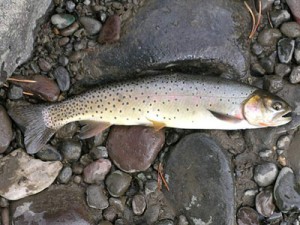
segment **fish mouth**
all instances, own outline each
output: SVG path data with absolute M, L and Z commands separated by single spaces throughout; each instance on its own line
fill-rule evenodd
M 288 110 L 287 110 L 284 112 L 278 115 L 278 116 L 274 122 L 278 125 L 283 125 L 291 121 L 292 119 L 292 110 L 290 109 Z

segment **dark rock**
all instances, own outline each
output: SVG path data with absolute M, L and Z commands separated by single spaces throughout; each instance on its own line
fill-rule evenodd
M 244 207 L 240 208 L 237 214 L 237 224 L 240 225 L 259 225 L 259 216 L 257 212 L 253 209 L 249 207 Z
M 72 169 L 73 173 L 78 175 L 82 174 L 84 167 L 79 163 L 77 162 L 72 164 Z
M 79 27 L 79 23 L 78 22 L 74 22 L 73 24 L 66 28 L 61 30 L 60 33 L 62 36 L 67 37 L 73 35 L 75 31 L 77 31 Z
M 86 166 L 92 163 L 93 161 L 92 157 L 88 154 L 83 154 L 85 155 L 82 155 L 80 159 L 80 163 L 84 166 Z
M 59 64 L 63 66 L 65 66 L 69 63 L 69 59 L 65 56 L 60 56 L 58 59 Z
M 251 46 L 252 53 L 258 56 L 259 55 L 263 52 L 263 47 L 259 44 L 256 42 Z
M 275 93 L 283 89 L 283 80 L 281 76 L 277 75 L 268 75 L 264 77 L 264 88 L 268 90 L 269 92 L 274 93 Z
M 64 160 L 70 162 L 74 162 L 78 160 L 81 155 L 81 145 L 79 142 L 71 140 L 66 140 L 60 144 L 59 149 L 63 156 Z
M 287 75 L 291 72 L 291 68 L 290 66 L 286 64 L 278 63 L 277 65 L 276 63 L 275 70 L 275 74 L 280 76 L 283 77 Z
M 139 73 L 144 73 L 155 70 L 174 70 L 178 69 L 188 71 L 208 71 L 214 74 L 218 74 L 225 72 L 229 69 L 235 72 L 241 76 L 245 76 L 249 66 L 248 61 L 249 54 L 248 50 L 247 35 L 250 23 L 250 18 L 243 3 L 239 1 L 230 1 L 222 0 L 204 1 L 200 5 L 198 0 L 189 0 L 183 4 L 174 0 L 159 1 L 161 0 L 149 0 L 140 8 L 135 17 L 123 26 L 121 30 L 130 31 L 122 34 L 119 42 L 113 45 L 106 45 L 98 48 L 94 52 L 90 53 L 85 57 L 84 62 L 85 67 L 90 73 L 89 77 L 86 76 L 82 82 L 92 82 L 106 78 L 119 78 L 126 73 L 126 76 Z
M 296 84 L 300 82 L 300 66 L 296 66 L 298 67 L 294 67 L 289 77 L 289 79 L 292 84 Z
M 255 167 L 254 174 L 254 179 L 257 184 L 262 187 L 265 187 L 273 183 L 276 179 L 278 173 L 278 169 L 276 165 L 273 163 L 263 163 L 265 164 L 258 165 Z
M 294 57 L 297 64 L 300 65 L 300 38 L 297 38 L 295 44 Z
M 255 63 L 251 65 L 251 75 L 256 76 L 263 76 L 266 72 L 264 68 L 258 63 Z
M 148 169 L 155 159 L 158 153 L 161 149 L 164 143 L 165 137 L 163 130 L 157 131 L 154 129 L 149 127 L 139 126 L 126 127 L 124 126 L 114 126 L 110 131 L 109 136 L 107 140 L 107 147 L 108 153 L 114 164 L 124 171 L 129 172 L 146 171 L 144 170 Z
M 87 183 L 98 183 L 104 180 L 106 175 L 107 175 L 111 168 L 111 162 L 107 159 L 98 159 L 98 160 L 93 162 L 85 167 L 83 173 L 84 171 L 84 181 Z
M 293 84 L 291 84 L 288 82 L 284 82 L 284 86 L 282 90 L 276 94 L 286 100 L 293 109 L 293 112 L 296 114 L 300 115 L 300 90 L 298 86 L 298 83 L 297 85 Z M 295 121 L 296 123 L 296 120 Z
M 278 41 L 278 56 L 281 63 L 290 63 L 291 60 L 293 55 L 295 44 L 295 40 L 288 38 L 284 38 Z
M 60 39 L 59 40 L 58 42 L 59 46 L 63 46 L 67 44 L 68 44 L 69 40 L 70 41 L 69 37 L 64 37 Z
M 271 28 L 265 28 L 265 29 L 260 32 L 259 31 L 257 42 L 263 46 L 275 46 L 278 40 L 282 35 L 279 29 Z
M 134 196 L 132 202 L 132 208 L 135 215 L 141 215 L 143 214 L 145 210 L 147 205 L 146 204 L 146 200 L 144 196 L 140 194 L 138 194 Z
M 87 17 L 83 16 L 85 17 L 81 17 L 80 16 L 79 21 L 82 25 L 86 31 L 88 35 L 92 35 L 97 34 L 100 30 L 102 26 L 102 25 L 99 21 L 95 19 L 90 17 Z
M 290 18 L 291 17 L 289 12 L 286 10 L 274 10 L 270 12 L 270 18 L 272 23 L 275 28 L 279 27 L 282 23 L 288 21 Z
M 49 145 L 45 145 L 36 155 L 39 159 L 46 161 L 60 161 L 62 160 L 62 156 L 61 155 L 53 146 Z
M 52 67 L 51 63 L 49 63 L 46 59 L 42 58 L 39 58 L 38 63 L 39 67 L 42 71 L 46 72 L 50 71 Z
M 10 223 L 10 214 L 9 209 L 7 206 L 6 208 L 2 208 L 1 211 L 1 221 L 3 225 L 9 225 Z
M 272 74 L 274 71 L 274 69 L 276 61 L 276 56 L 277 56 L 276 52 L 275 52 L 270 55 L 261 59 L 260 58 L 260 63 L 261 65 L 265 70 L 267 74 Z
M 73 23 L 75 22 L 75 17 L 73 15 L 69 14 L 55 14 L 53 15 L 52 15 L 51 19 L 51 23 L 57 27 L 59 29 L 63 29 L 69 26 Z
M 87 199 L 87 203 L 89 207 L 99 209 L 104 209 L 108 207 L 109 205 L 108 198 L 105 193 L 104 189 L 100 186 L 96 185 L 91 185 L 86 188 Z
M 56 138 L 63 139 L 70 139 L 74 136 L 78 129 L 78 127 L 77 123 L 73 122 L 67 124 L 57 131 L 56 135 L 55 133 Z
M 234 207 L 235 203 L 234 198 L 234 191 L 233 180 L 230 168 L 229 162 L 224 154 L 222 149 L 214 142 L 214 140 L 203 134 L 196 133 L 187 136 L 180 140 L 180 141 L 170 153 L 165 166 L 165 173 L 168 178 L 170 191 L 164 193 L 167 198 L 175 209 L 187 216 L 188 220 L 191 225 L 200 223 L 215 224 L 233 224 L 235 216 Z M 222 205 L 222 207 L 216 207 L 216 205 Z
M 68 70 L 64 67 L 63 66 L 59 66 L 54 70 L 53 74 L 57 81 L 59 87 L 61 91 L 68 91 L 70 87 L 70 78 Z
M 130 185 L 132 177 L 130 175 L 120 171 L 114 171 L 114 172 L 110 174 L 107 178 L 105 182 L 108 190 L 111 196 L 115 197 L 119 197 L 123 195 L 126 192 Z
M 286 167 L 284 167 L 280 172 L 276 181 L 274 188 L 274 196 L 276 203 L 277 207 L 283 212 L 287 212 L 291 210 L 295 210 L 299 211 L 300 209 L 300 195 L 299 191 L 295 182 L 295 177 L 293 172 L 290 168 Z
M 101 158 L 106 158 L 108 157 L 108 153 L 106 147 L 104 146 L 97 146 L 99 147 L 94 147 L 89 153 L 94 160 L 100 159 Z
M 13 100 L 17 100 L 23 97 L 23 92 L 22 88 L 14 85 L 11 85 L 9 89 L 8 96 L 9 99 Z
M 5 151 L 9 145 L 13 137 L 13 134 L 11 121 L 4 107 L 0 105 L 0 143 L 0 154 L 4 152 L 6 152 Z
M 104 24 L 102 29 L 100 33 L 98 38 L 98 42 L 101 44 L 109 43 L 113 43 L 119 40 L 120 39 L 121 25 L 121 21 L 119 16 L 118 15 L 115 15 L 108 17 Z
M 284 22 L 280 28 L 281 32 L 286 36 L 292 38 L 300 37 L 300 24 L 299 24 L 295 22 L 286 22 L 285 24 Z
M 117 214 L 117 210 L 114 206 L 110 206 L 103 211 L 103 215 L 104 219 L 105 219 L 112 222 L 116 219 L 118 215 Z
M 288 0 L 286 1 L 292 13 L 295 20 L 300 24 L 300 1 L 298 0 Z
M 81 60 L 84 56 L 84 52 L 82 51 L 74 51 L 76 52 L 72 52 L 69 57 L 70 62 L 77 62 Z
M 12 2 L 8 0 L 1 1 L 0 14 L 0 41 L 1 45 L 0 52 L 0 82 L 6 80 L 6 76 L 10 76 L 17 67 L 30 58 L 33 47 L 34 37 L 33 32 L 37 24 L 37 20 L 46 14 L 46 12 L 52 1 L 51 0 L 41 1 L 38 0 L 34 1 L 22 1 Z
M 74 186 L 56 185 L 36 195 L 25 198 L 11 203 L 12 219 L 15 225 L 34 224 L 49 224 L 72 225 L 86 225 L 95 224 L 101 217 L 98 210 L 93 210 L 88 207 L 85 201 L 84 189 L 78 186 Z
M 58 176 L 58 180 L 60 183 L 65 184 L 69 182 L 72 176 L 72 170 L 70 166 L 65 166 L 60 172 L 60 174 Z
M 273 195 L 272 190 L 262 190 L 256 197 L 256 209 L 259 213 L 265 217 L 269 217 L 273 214 L 275 209 L 275 205 L 273 202 Z

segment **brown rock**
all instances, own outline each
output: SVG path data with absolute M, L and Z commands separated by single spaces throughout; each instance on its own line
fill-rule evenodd
M 100 44 L 111 43 L 118 41 L 120 39 L 121 21 L 119 16 L 118 15 L 115 15 L 108 17 L 101 30 L 98 39 L 98 41 Z
M 7 148 L 9 145 L 11 141 L 13 136 L 12 127 L 11 121 L 7 114 L 7 113 L 4 107 L 0 105 L 0 154 L 4 152 Z
M 131 172 L 144 171 L 149 168 L 155 159 L 158 153 L 161 149 L 163 145 L 165 140 L 165 135 L 163 130 L 155 131 L 153 128 L 141 126 L 134 126 L 130 127 L 122 126 L 114 126 L 111 130 L 107 142 L 107 147 L 108 153 L 110 157 L 117 166 L 121 169 L 126 172 Z

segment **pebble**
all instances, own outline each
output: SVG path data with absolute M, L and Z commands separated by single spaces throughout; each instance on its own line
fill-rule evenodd
M 146 200 L 144 196 L 140 194 L 138 194 L 134 196 L 132 200 L 132 205 L 133 213 L 136 215 L 141 215 L 143 214 L 145 210 L 147 205 L 146 204 Z
M 84 56 L 84 52 L 82 51 L 74 51 L 76 52 L 72 52 L 69 57 L 70 62 L 77 62 L 83 58 Z
M 275 51 L 274 53 L 266 57 L 260 59 L 260 61 L 259 61 L 261 65 L 266 72 L 268 74 L 272 74 L 274 71 L 276 60 L 277 55 Z
M 67 1 L 66 4 L 66 10 L 71 13 L 72 12 L 73 12 L 76 6 L 74 2 L 72 1 Z
M 253 209 L 249 207 L 243 207 L 239 209 L 237 215 L 237 224 L 240 225 L 260 225 L 259 218 L 259 216 L 257 212 Z
M 55 135 L 56 138 L 63 139 L 70 139 L 74 136 L 78 129 L 78 126 L 76 122 L 72 122 L 67 124 L 66 125 L 59 129 Z
M 288 135 L 283 135 L 279 137 L 277 141 L 277 148 L 280 149 L 287 149 L 289 146 L 291 142 L 291 137 Z
M 264 77 L 264 88 L 268 90 L 269 92 L 274 93 L 275 93 L 283 89 L 283 80 L 281 76 L 277 75 L 267 75 L 265 76 Z
M 72 164 L 72 169 L 73 173 L 78 175 L 82 174 L 84 168 L 80 163 L 76 162 Z
M 252 53 L 258 56 L 258 55 L 262 54 L 263 50 L 264 50 L 262 46 L 256 42 L 251 46 Z
M 272 190 L 264 190 L 257 194 L 255 201 L 256 208 L 257 212 L 264 216 L 265 217 L 270 217 L 274 212 L 276 206 L 275 205 L 273 202 L 273 195 Z
M 61 161 L 62 159 L 62 155 L 58 152 L 56 148 L 50 145 L 46 145 L 35 155 L 40 159 L 46 161 Z
M 35 159 L 27 154 L 21 149 L 18 149 L 13 151 L 8 155 L 0 159 L 0 195 L 5 198 L 9 200 L 17 200 L 40 192 L 51 185 L 56 178 L 62 168 L 61 162 L 44 162 L 38 159 Z
M 79 184 L 81 183 L 82 179 L 82 177 L 78 175 L 76 175 L 76 177 L 75 175 L 73 179 L 74 183 Z
M 39 58 L 38 63 L 39 68 L 43 71 L 46 72 L 50 71 L 52 67 L 52 66 L 47 60 L 43 58 Z
M 64 38 L 60 38 L 58 42 L 59 46 L 63 46 L 69 43 L 70 39 L 69 37 L 62 37 Z
M 291 15 L 290 14 L 287 10 L 274 10 L 270 12 L 270 18 L 272 23 L 275 28 L 279 27 L 282 23 L 287 21 L 290 20 Z
M 157 155 L 161 150 L 165 140 L 165 135 L 163 130 L 157 131 L 154 129 L 149 127 L 139 126 L 125 127 L 127 126 L 114 126 L 110 131 L 107 141 L 106 148 L 107 146 L 108 153 L 114 164 L 122 170 L 126 172 L 133 172 L 144 171 L 148 169 L 155 159 Z
M 89 207 L 104 210 L 102 209 L 106 209 L 109 205 L 108 198 L 105 193 L 104 189 L 100 186 L 96 185 L 89 185 L 86 190 L 87 198 L 87 203 Z
M 110 206 L 103 211 L 103 215 L 104 219 L 105 219 L 112 222 L 117 218 L 117 210 L 114 206 Z
M 254 170 L 254 179 L 257 184 L 262 187 L 265 187 L 272 184 L 276 179 L 278 173 L 278 169 L 276 165 L 276 164 L 268 162 L 260 165 L 257 165 Z
M 85 167 L 83 171 L 84 181 L 91 184 L 94 183 L 99 183 L 104 180 L 106 176 L 109 172 L 111 168 L 111 164 L 110 160 L 106 159 L 98 159 L 98 160 L 91 163 Z
M 80 158 L 81 154 L 81 146 L 80 142 L 72 140 L 68 140 L 64 141 L 60 144 L 59 149 L 62 154 L 65 161 L 70 162 L 74 162 L 78 160 Z
M 151 204 L 153 205 L 148 205 L 148 206 L 144 214 L 144 216 L 147 222 L 147 224 L 154 224 L 157 220 L 158 222 L 160 207 L 158 204 Z
M 300 37 L 300 24 L 299 24 L 296 22 L 286 22 L 281 25 L 280 30 L 285 36 L 292 38 Z
M 91 157 L 95 160 L 102 158 L 106 158 L 108 157 L 108 153 L 106 147 L 104 146 L 97 146 L 99 147 L 94 147 L 89 153 Z
M 295 182 L 295 177 L 293 171 L 288 167 L 284 167 L 280 172 L 277 178 L 274 188 L 274 196 L 277 207 L 283 212 L 285 213 L 291 210 L 295 210 L 299 211 L 300 209 L 300 195 L 297 189 L 297 185 L 298 186 Z
M 264 68 L 258 63 L 253 63 L 251 66 L 251 75 L 254 76 L 263 76 L 266 72 Z
M 118 41 L 120 39 L 121 23 L 120 17 L 117 15 L 112 15 L 114 16 L 109 16 L 106 20 L 100 32 L 98 39 L 97 39 L 100 44 L 111 43 Z
M 67 37 L 72 35 L 77 31 L 79 27 L 79 23 L 78 22 L 74 22 L 73 24 L 68 27 L 61 30 L 60 33 L 62 36 Z
M 257 40 L 260 45 L 265 46 L 275 46 L 278 40 L 278 39 L 282 37 L 282 35 L 279 29 L 273 28 L 265 28 L 265 29 L 260 32 L 259 32 Z
M 85 155 L 82 155 L 80 159 L 80 163 L 84 166 L 86 166 L 92 163 L 93 161 L 92 157 L 88 154 L 83 154 Z
M 79 22 L 82 24 L 88 35 L 93 35 L 97 34 L 100 30 L 102 26 L 101 22 L 95 19 L 90 17 L 86 17 L 84 16 L 79 18 Z
M 20 87 L 13 85 L 11 85 L 9 89 L 8 96 L 9 99 L 13 100 L 17 100 L 23 97 L 23 89 Z
M 289 77 L 290 82 L 293 84 L 295 84 L 300 83 L 300 66 L 295 66 L 297 67 L 294 67 Z
M 10 119 L 5 109 L 1 104 L 0 106 L 0 144 L 0 154 L 6 151 L 6 150 L 10 144 L 10 143 L 13 138 L 12 124 Z
M 51 19 L 51 23 L 57 27 L 59 29 L 63 29 L 69 26 L 73 23 L 75 22 L 75 17 L 73 15 L 69 14 L 55 14 L 53 15 L 52 15 Z
M 108 190 L 111 196 L 115 197 L 119 197 L 125 194 L 130 185 L 132 178 L 130 175 L 121 171 L 117 170 L 118 171 L 115 171 L 108 176 L 105 182 Z
M 293 55 L 295 44 L 295 40 L 288 38 L 284 38 L 278 41 L 278 53 L 279 61 L 282 63 L 290 63 L 291 60 Z
M 65 56 L 61 56 L 58 58 L 58 62 L 61 66 L 65 66 L 68 65 L 69 61 L 69 59 Z
M 56 79 L 56 80 L 61 91 L 68 91 L 70 87 L 70 76 L 68 71 L 65 67 L 61 66 L 59 66 L 54 70 L 53 74 Z
M 72 176 L 72 170 L 70 166 L 67 166 L 63 167 L 63 168 L 58 176 L 58 180 L 60 183 L 65 184 L 69 182 Z
M 295 44 L 294 57 L 297 64 L 300 65 L 300 38 L 297 38 Z
M 296 21 L 297 22 L 300 24 L 300 7 L 299 0 L 288 0 L 286 1 L 292 13 L 294 18 Z
M 291 72 L 291 68 L 290 66 L 286 64 L 278 63 L 277 65 L 276 63 L 275 70 L 275 74 L 280 76 L 283 77 L 287 75 Z

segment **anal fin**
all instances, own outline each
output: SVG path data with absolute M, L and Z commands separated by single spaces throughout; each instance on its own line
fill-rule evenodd
M 212 114 L 212 115 L 221 120 L 224 121 L 232 123 L 237 123 L 241 122 L 242 119 L 229 115 L 217 112 L 210 110 L 209 110 Z
M 81 139 L 85 139 L 90 138 L 97 135 L 101 133 L 106 129 L 111 126 L 111 124 L 107 122 L 89 121 L 85 121 L 84 124 L 85 124 L 81 129 L 79 136 Z
M 153 120 L 147 118 L 147 120 L 149 120 L 152 124 L 153 128 L 154 126 L 155 131 L 158 131 L 165 127 L 167 125 L 165 123 Z

